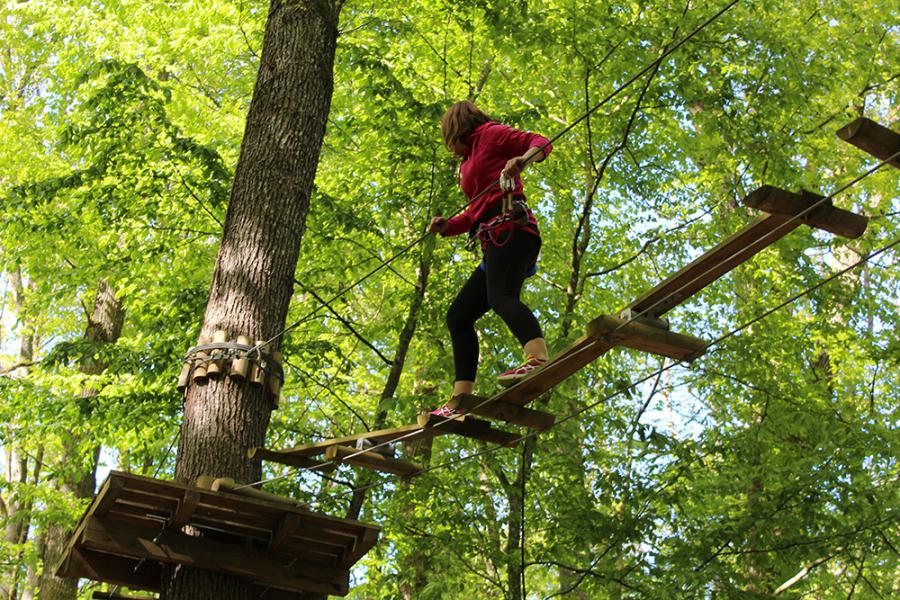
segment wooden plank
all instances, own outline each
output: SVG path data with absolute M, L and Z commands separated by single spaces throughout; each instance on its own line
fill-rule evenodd
M 325 440 L 311 444 L 303 445 L 279 451 L 266 451 L 283 455 L 291 455 L 301 457 L 306 457 L 324 454 L 327 448 L 333 446 L 345 446 L 354 447 L 359 440 L 366 440 L 375 444 L 396 439 L 401 436 L 417 433 L 422 433 L 419 426 L 414 424 L 404 426 L 356 434 L 343 437 Z M 254 448 L 247 453 L 254 457 L 264 448 Z M 419 438 L 408 438 L 404 437 L 403 441 Z
M 302 517 L 293 513 L 286 513 L 277 527 L 272 533 L 268 548 L 269 552 L 277 552 L 294 534 L 300 527 L 302 523 Z
M 120 491 L 124 488 L 124 481 L 117 479 L 107 479 L 98 494 L 96 500 L 90 509 L 90 513 L 99 516 L 103 516 L 112 509 L 116 502 Z
M 106 592 L 98 591 L 92 591 L 91 600 L 157 600 L 157 597 L 145 596 L 140 596 L 126 595 Z
M 615 344 L 603 342 L 584 336 L 567 348 L 553 357 L 542 369 L 528 376 L 521 381 L 491 397 L 492 402 L 500 401 L 510 404 L 524 406 L 611 349 Z
M 200 499 L 200 494 L 194 490 L 186 490 L 183 494 L 182 498 L 172 516 L 166 525 L 166 529 L 173 531 L 180 531 L 190 520 L 199 505 Z
M 337 462 L 342 462 L 373 470 L 385 472 L 406 477 L 410 477 L 420 473 L 422 469 L 421 465 L 382 455 L 376 450 L 359 450 L 345 446 L 330 446 L 326 451 L 325 460 L 333 460 Z
M 299 468 L 312 470 L 325 473 L 335 471 L 336 465 L 319 460 L 311 459 L 301 455 L 294 454 L 288 451 L 274 451 L 260 447 L 252 448 L 247 451 L 248 458 L 255 458 L 272 462 L 276 462 Z
M 602 341 L 607 339 L 622 346 L 664 356 L 682 361 L 691 361 L 704 353 L 708 344 L 704 340 L 691 336 L 671 332 L 664 328 L 648 324 L 639 320 L 628 321 L 609 315 L 602 315 L 589 323 L 586 329 L 587 335 Z
M 158 592 L 160 588 L 160 582 L 162 571 L 160 564 L 153 562 L 135 572 L 136 559 L 98 552 L 83 548 L 75 548 L 72 553 L 72 560 L 70 568 L 65 571 L 55 573 L 60 577 L 70 577 L 85 578 L 117 585 L 126 586 L 132 589 L 143 590 Z
M 344 596 L 349 590 L 349 571 L 344 570 L 347 576 L 325 580 L 295 574 L 269 556 L 233 545 L 190 536 L 170 531 L 160 532 L 147 528 L 139 528 L 97 517 L 87 516 L 88 524 L 84 531 L 82 545 L 90 550 L 158 562 L 226 573 L 260 582 L 277 588 L 300 592 L 314 592 Z
M 449 419 L 428 413 L 419 414 L 417 421 L 419 426 L 432 431 L 437 435 L 445 435 L 452 434 L 509 447 L 515 446 L 518 442 L 520 436 L 492 428 L 490 423 L 467 416 L 454 417 Z
M 797 217 L 799 221 L 809 226 L 824 230 L 836 235 L 852 239 L 860 237 L 867 228 L 869 218 L 833 206 L 831 200 L 822 200 L 826 197 L 805 190 L 795 193 L 765 184 L 744 198 L 743 202 L 746 206 L 772 214 L 778 214 Z
M 710 284 L 797 228 L 801 224 L 798 220 L 790 221 L 791 216 L 774 214 L 758 218 L 641 296 L 619 312 L 619 316 L 626 318 L 635 315 L 656 318 L 672 309 L 697 293 Z
M 473 414 L 538 430 L 545 430 L 551 428 L 555 421 L 555 415 L 530 409 L 514 404 L 469 394 L 462 394 L 454 397 L 447 403 L 449 407 L 462 413 Z
M 363 557 L 376 543 L 379 535 L 376 532 L 369 530 L 359 539 L 357 544 L 347 555 L 344 560 L 344 562 L 341 566 L 349 569 L 351 567 Z
M 837 136 L 841 139 L 882 160 L 886 160 L 900 151 L 900 134 L 865 117 L 860 117 L 837 131 Z M 893 166 L 900 169 L 900 157 L 895 157 L 888 162 Z

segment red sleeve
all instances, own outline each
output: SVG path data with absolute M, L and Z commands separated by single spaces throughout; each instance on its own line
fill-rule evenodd
M 543 150 L 544 156 L 538 162 L 550 154 L 553 145 L 549 145 L 549 140 L 541 135 L 531 132 L 521 131 L 502 124 L 498 124 L 488 129 L 488 133 L 491 137 L 492 141 L 500 148 L 504 154 L 510 157 L 522 155 L 526 153 L 532 147 L 542 147 L 546 144 L 548 144 Z
M 468 210 L 448 220 L 447 224 L 447 228 L 441 235 L 445 237 L 455 236 L 467 232 L 472 227 L 472 220 Z

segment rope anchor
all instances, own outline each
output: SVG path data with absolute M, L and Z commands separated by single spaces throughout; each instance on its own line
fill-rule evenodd
M 226 374 L 236 380 L 245 380 L 254 386 L 266 387 L 273 405 L 277 409 L 280 391 L 284 381 L 281 352 L 265 352 L 260 349 L 264 344 L 260 341 L 253 346 L 249 337 L 242 335 L 237 336 L 237 341 L 227 341 L 227 332 L 220 330 L 215 332 L 211 342 L 207 336 L 201 336 L 198 345 L 190 348 L 182 359 L 183 365 L 176 387 L 183 395 L 191 384 L 203 385 L 210 379 L 217 379 Z

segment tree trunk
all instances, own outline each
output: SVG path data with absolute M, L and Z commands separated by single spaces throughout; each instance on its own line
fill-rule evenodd
M 70 532 L 68 523 L 50 523 L 44 532 L 43 572 L 40 578 L 40 599 L 45 600 L 74 600 L 77 596 L 77 578 L 57 578 L 53 571 L 64 553 Z M 63 453 L 61 464 L 70 466 L 70 470 L 59 481 L 59 490 L 80 499 L 92 498 L 96 485 L 96 472 L 100 449 L 99 445 L 94 445 L 86 457 L 82 451 L 85 439 L 68 434 L 62 439 Z M 119 338 L 124 321 L 124 307 L 106 281 L 101 280 L 84 337 L 88 341 L 105 344 L 114 344 Z M 86 421 L 93 411 L 94 401 L 100 390 L 88 387 L 82 391 L 79 401 L 80 410 Z M 88 375 L 102 374 L 108 366 L 101 361 L 89 358 L 82 361 L 79 371 Z
M 303 2 L 272 0 L 264 37 L 263 50 L 213 278 L 201 335 L 212 335 L 215 330 L 225 330 L 233 340 L 240 333 L 256 340 L 269 340 L 283 329 L 292 293 L 293 279 L 333 89 L 333 66 L 341 2 L 323 0 Z M 272 407 L 263 389 L 227 377 L 187 388 L 175 479 L 189 484 L 202 474 L 231 478 L 249 484 L 261 478 L 261 462 L 247 458 L 247 449 L 263 445 Z M 217 573 L 182 568 L 169 570 L 163 578 L 163 600 L 193 600 L 199 598 L 250 599 L 250 581 Z M 264 351 L 277 351 L 281 341 L 276 341 Z

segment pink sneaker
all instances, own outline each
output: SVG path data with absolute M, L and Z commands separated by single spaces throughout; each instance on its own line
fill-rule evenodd
M 430 414 L 449 419 L 458 416 L 462 414 L 447 406 L 446 404 L 441 407 L 430 412 Z
M 522 379 L 541 368 L 546 364 L 547 360 L 542 360 L 533 355 L 529 355 L 521 365 L 515 368 L 509 370 L 497 376 L 498 382 L 505 387 L 510 387 Z

